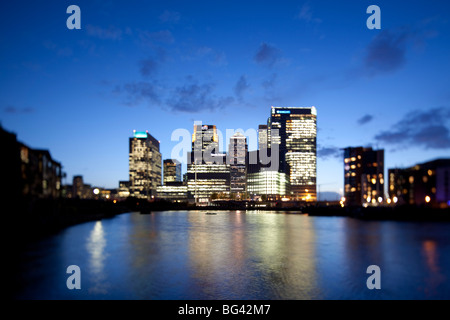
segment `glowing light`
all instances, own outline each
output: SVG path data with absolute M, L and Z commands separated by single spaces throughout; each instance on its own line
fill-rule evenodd
M 117 203 L 117 200 L 113 200 L 113 203 Z
M 378 200 L 379 203 L 382 203 L 383 200 L 382 197 L 379 197 Z
M 387 201 L 388 204 L 392 204 L 390 203 L 392 202 L 390 198 L 388 198 Z
M 398 202 L 398 199 L 395 195 L 393 198 L 393 202 L 396 203 Z
M 101 192 L 100 191 L 98 188 L 95 188 L 93 191 L 94 194 L 97 195 Z
M 428 204 L 431 200 L 432 199 L 428 196 L 427 197 L 426 195 L 425 200 Z
M 345 202 L 346 200 L 345 196 L 344 198 L 343 196 L 341 199 L 342 202 Z

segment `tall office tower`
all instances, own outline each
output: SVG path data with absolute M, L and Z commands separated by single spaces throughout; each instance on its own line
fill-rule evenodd
M 163 177 L 164 185 L 168 183 L 177 182 L 181 182 L 181 164 L 179 161 L 171 159 L 165 159 L 163 163 L 163 169 L 164 169 L 163 173 L 164 179 Z
M 149 134 L 148 131 L 144 132 L 140 132 L 134 131 L 133 137 L 129 138 L 129 180 L 130 196 L 140 198 L 152 199 L 156 194 L 156 190 L 157 186 L 161 185 L 161 154 L 159 150 L 160 145 L 159 141 Z
M 238 198 L 242 198 L 247 190 L 246 175 L 247 170 L 246 169 L 248 148 L 247 141 L 246 137 L 241 133 L 237 131 L 230 139 L 228 151 L 228 163 L 230 166 L 230 193 Z
M 269 147 L 268 144 L 268 126 L 266 125 L 259 125 L 258 132 L 258 148 L 259 150 L 263 149 L 267 149 Z
M 216 126 L 212 125 L 203 125 L 197 122 L 194 126 L 194 132 L 192 136 L 192 151 L 187 154 L 188 159 L 187 170 L 188 199 L 193 200 L 197 203 L 206 203 L 210 201 L 213 194 L 224 196 L 228 196 L 230 189 L 230 167 L 227 163 L 226 154 L 219 153 L 219 141 Z
M 196 122 L 194 125 L 194 132 L 192 136 L 192 163 L 211 163 L 211 159 L 210 155 L 219 153 L 219 142 L 218 137 L 217 130 L 215 125 L 203 125 Z M 196 161 L 194 161 L 194 154 L 195 158 Z
M 344 195 L 346 199 L 346 205 L 361 205 L 370 204 L 375 205 L 383 202 L 384 198 L 384 150 L 373 150 L 372 148 L 354 147 L 349 147 L 344 150 Z
M 275 107 L 271 107 L 271 115 L 268 122 L 268 142 L 273 151 L 277 148 L 273 145 L 277 144 L 279 149 L 279 171 L 284 172 L 289 176 L 290 190 L 290 196 L 292 200 L 303 201 L 317 201 L 316 185 L 317 167 L 316 149 L 317 127 L 317 113 L 315 107 L 302 108 L 296 107 L 289 107 L 285 108 Z

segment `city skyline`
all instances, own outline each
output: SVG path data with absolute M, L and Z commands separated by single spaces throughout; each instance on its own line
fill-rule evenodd
M 402 3 L 377 1 L 382 13 L 381 30 L 367 30 L 366 23 L 368 2 L 315 3 L 306 1 L 267 2 L 258 4 L 220 2 L 194 2 L 188 6 L 180 2 L 165 3 L 153 1 L 147 4 L 128 2 L 109 3 L 77 1 L 82 13 L 81 30 L 68 30 L 65 24 L 69 2 L 27 3 L 18 2 L 1 5 L 5 14 L 0 31 L 6 47 L 2 50 L 1 75 L 0 121 L 4 129 L 16 133 L 19 140 L 34 148 L 50 150 L 52 157 L 62 164 L 67 177 L 64 183 L 70 183 L 72 176 L 81 175 L 92 185 L 115 189 L 128 175 L 127 141 L 133 130 L 148 130 L 161 144 L 162 159 L 169 159 L 177 141 L 171 141 L 171 133 L 179 127 L 191 131 L 195 121 L 214 124 L 223 132 L 227 129 L 258 130 L 259 125 L 265 124 L 271 107 L 300 107 L 315 106 L 317 110 L 317 184 L 321 191 L 342 192 L 344 176 L 342 149 L 351 146 L 372 147 L 385 150 L 385 175 L 388 168 L 405 168 L 434 159 L 447 157 L 450 149 L 448 74 L 450 67 L 449 23 L 443 15 L 450 8 L 448 4 L 439 2 L 415 2 L 405 7 Z M 249 141 L 248 150 L 257 150 L 257 141 Z M 220 151 L 226 151 L 228 141 L 224 141 Z

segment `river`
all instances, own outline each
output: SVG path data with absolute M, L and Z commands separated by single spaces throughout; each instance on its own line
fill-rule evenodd
M 203 211 L 166 211 L 143 215 L 136 213 L 125 213 L 112 218 L 75 225 L 28 245 L 17 259 L 14 299 L 148 299 L 181 300 L 190 299 L 284 300 L 315 299 L 450 299 L 450 223 L 426 222 L 364 221 L 343 217 L 314 217 L 302 214 L 261 211 L 218 211 L 216 215 L 208 215 Z M 69 290 L 67 286 L 67 266 L 79 266 L 81 289 Z M 366 283 L 371 274 L 366 272 L 370 265 L 378 265 L 380 289 L 369 289 Z

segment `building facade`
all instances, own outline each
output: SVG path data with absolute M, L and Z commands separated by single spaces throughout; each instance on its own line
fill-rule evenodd
M 150 200 L 154 198 L 157 194 L 157 187 L 161 185 L 161 173 L 162 175 L 160 146 L 159 141 L 147 132 L 140 132 L 134 131 L 133 137 L 129 138 L 129 188 L 130 196 L 138 198 L 144 198 Z
M 241 199 L 244 197 L 247 190 L 247 159 L 248 149 L 247 140 L 245 136 L 241 133 L 237 131 L 230 139 L 228 151 L 228 159 L 227 159 L 230 169 L 230 193 L 233 198 Z
M 395 198 L 395 203 L 401 204 L 420 205 L 429 203 L 437 206 L 446 207 L 450 206 L 450 159 L 439 159 L 416 165 L 412 167 L 402 169 L 398 168 L 388 169 L 389 181 L 389 196 L 391 200 Z
M 182 181 L 181 172 L 181 163 L 176 160 L 170 159 L 165 159 L 163 163 L 163 179 L 164 185 L 165 185 L 170 182 L 180 182 Z
M 268 122 L 268 145 L 273 150 L 277 143 L 279 152 L 279 172 L 283 172 L 287 174 L 289 178 L 290 190 L 290 199 L 298 201 L 317 201 L 317 184 L 316 180 L 317 174 L 317 153 L 316 149 L 317 131 L 317 112 L 315 107 L 304 108 L 290 107 L 285 108 L 275 107 L 271 107 L 271 115 Z
M 344 149 L 344 190 L 345 204 L 353 206 L 369 205 L 376 205 L 381 203 L 385 200 L 384 191 L 384 150 L 373 150 L 372 148 L 356 147 L 349 147 Z
M 195 123 L 194 128 L 194 132 L 192 136 L 192 151 L 187 154 L 187 176 L 188 198 L 189 200 L 199 204 L 208 204 L 215 195 L 220 195 L 223 197 L 229 197 L 230 193 L 230 167 L 227 163 L 227 155 L 219 152 L 219 143 L 216 125 L 203 125 L 200 123 Z

